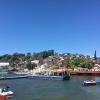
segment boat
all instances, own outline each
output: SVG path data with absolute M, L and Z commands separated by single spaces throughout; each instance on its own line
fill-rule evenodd
M 16 71 L 14 72 L 13 73 L 13 74 L 20 75 L 28 75 L 30 73 L 26 72 Z
M 96 85 L 96 81 L 92 80 L 83 80 L 85 81 L 81 81 L 81 83 L 83 86 L 87 86 Z
M 0 88 L 0 98 L 6 98 L 11 97 L 15 94 L 13 92 L 8 90 L 9 87 L 7 86 L 5 87 Z
M 47 73 L 43 74 L 45 73 L 37 73 L 36 75 L 36 73 L 32 75 L 29 75 L 28 78 L 38 80 L 69 80 L 70 78 L 70 74 L 64 71 L 62 72 L 52 72 L 48 74 Z
M 95 80 L 97 84 L 100 84 L 100 79 L 97 79 Z

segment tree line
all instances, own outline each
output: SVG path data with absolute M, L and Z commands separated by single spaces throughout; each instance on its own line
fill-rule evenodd
M 49 51 L 44 51 L 37 53 L 30 53 L 30 52 L 26 54 L 24 53 L 14 53 L 11 55 L 7 54 L 0 56 L 0 62 L 8 62 L 12 63 L 13 62 L 26 61 L 36 60 L 43 59 L 47 58 L 49 56 L 54 55 L 54 50 L 47 50 Z
M 48 51 L 43 51 L 36 53 L 29 53 L 31 52 L 24 54 L 26 53 L 14 53 L 11 55 L 7 54 L 0 56 L 0 62 L 9 62 L 11 66 L 12 65 L 13 66 L 19 63 L 19 62 L 23 62 L 26 61 L 27 63 L 27 67 L 30 69 L 32 69 L 36 66 L 30 63 L 32 60 L 37 60 L 41 61 L 39 62 L 42 63 L 42 61 L 46 58 L 50 56 L 53 56 L 57 53 L 53 50 L 46 50 Z M 73 69 L 79 67 L 91 69 L 94 65 L 93 60 L 92 61 L 90 57 L 86 57 L 83 55 L 79 55 L 79 57 L 76 57 L 76 54 L 73 58 L 72 55 L 73 54 L 68 53 L 67 55 L 67 59 L 63 59 L 65 60 L 61 61 L 60 65 L 58 62 L 57 59 L 58 58 L 52 59 L 52 65 L 54 66 L 50 66 L 55 69 L 56 69 L 62 66 L 62 67 L 69 68 Z M 65 54 L 63 54 L 58 57 L 59 58 L 61 56 L 63 56 L 64 58 Z
M 69 69 L 74 69 L 81 68 L 85 68 L 89 69 L 93 68 L 95 63 L 93 61 L 89 56 L 85 57 L 84 55 L 79 55 L 79 57 L 73 56 L 75 57 L 71 57 L 71 53 L 69 58 L 68 56 L 68 58 L 63 60 L 60 64 L 56 64 L 50 67 L 54 69 L 58 69 L 59 67 L 63 67 Z M 68 53 L 68 55 L 69 55 L 69 54 Z

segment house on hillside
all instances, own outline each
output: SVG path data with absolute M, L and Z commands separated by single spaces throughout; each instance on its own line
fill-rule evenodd
M 7 68 L 10 64 L 7 62 L 0 62 L 0 69 L 2 69 Z
M 95 62 L 95 64 L 99 64 L 100 66 L 100 58 L 97 58 Z
M 5 74 L 7 73 L 9 69 L 8 68 L 10 64 L 7 62 L 0 62 L 0 75 Z
M 30 62 L 32 63 L 30 64 L 35 64 L 37 68 L 39 65 L 39 60 L 34 60 Z
M 93 60 L 94 62 L 94 66 L 92 70 L 95 71 L 100 71 L 100 58 L 95 59 L 97 60 Z

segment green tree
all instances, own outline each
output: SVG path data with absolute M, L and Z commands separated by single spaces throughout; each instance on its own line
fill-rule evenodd
M 36 66 L 36 64 L 35 63 L 31 64 L 29 61 L 26 66 L 28 69 L 29 70 L 33 70 Z

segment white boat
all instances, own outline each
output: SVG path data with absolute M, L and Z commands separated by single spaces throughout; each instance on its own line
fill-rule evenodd
M 83 80 L 85 81 L 81 81 L 81 84 L 84 86 L 96 85 L 96 81 L 92 80 Z
M 15 73 L 13 74 L 22 75 L 26 75 L 30 73 L 26 72 L 16 71 L 12 73 Z
M 9 87 L 8 86 L 4 88 L 0 88 L 0 98 L 7 98 L 13 96 L 15 94 L 13 92 L 8 90 Z

